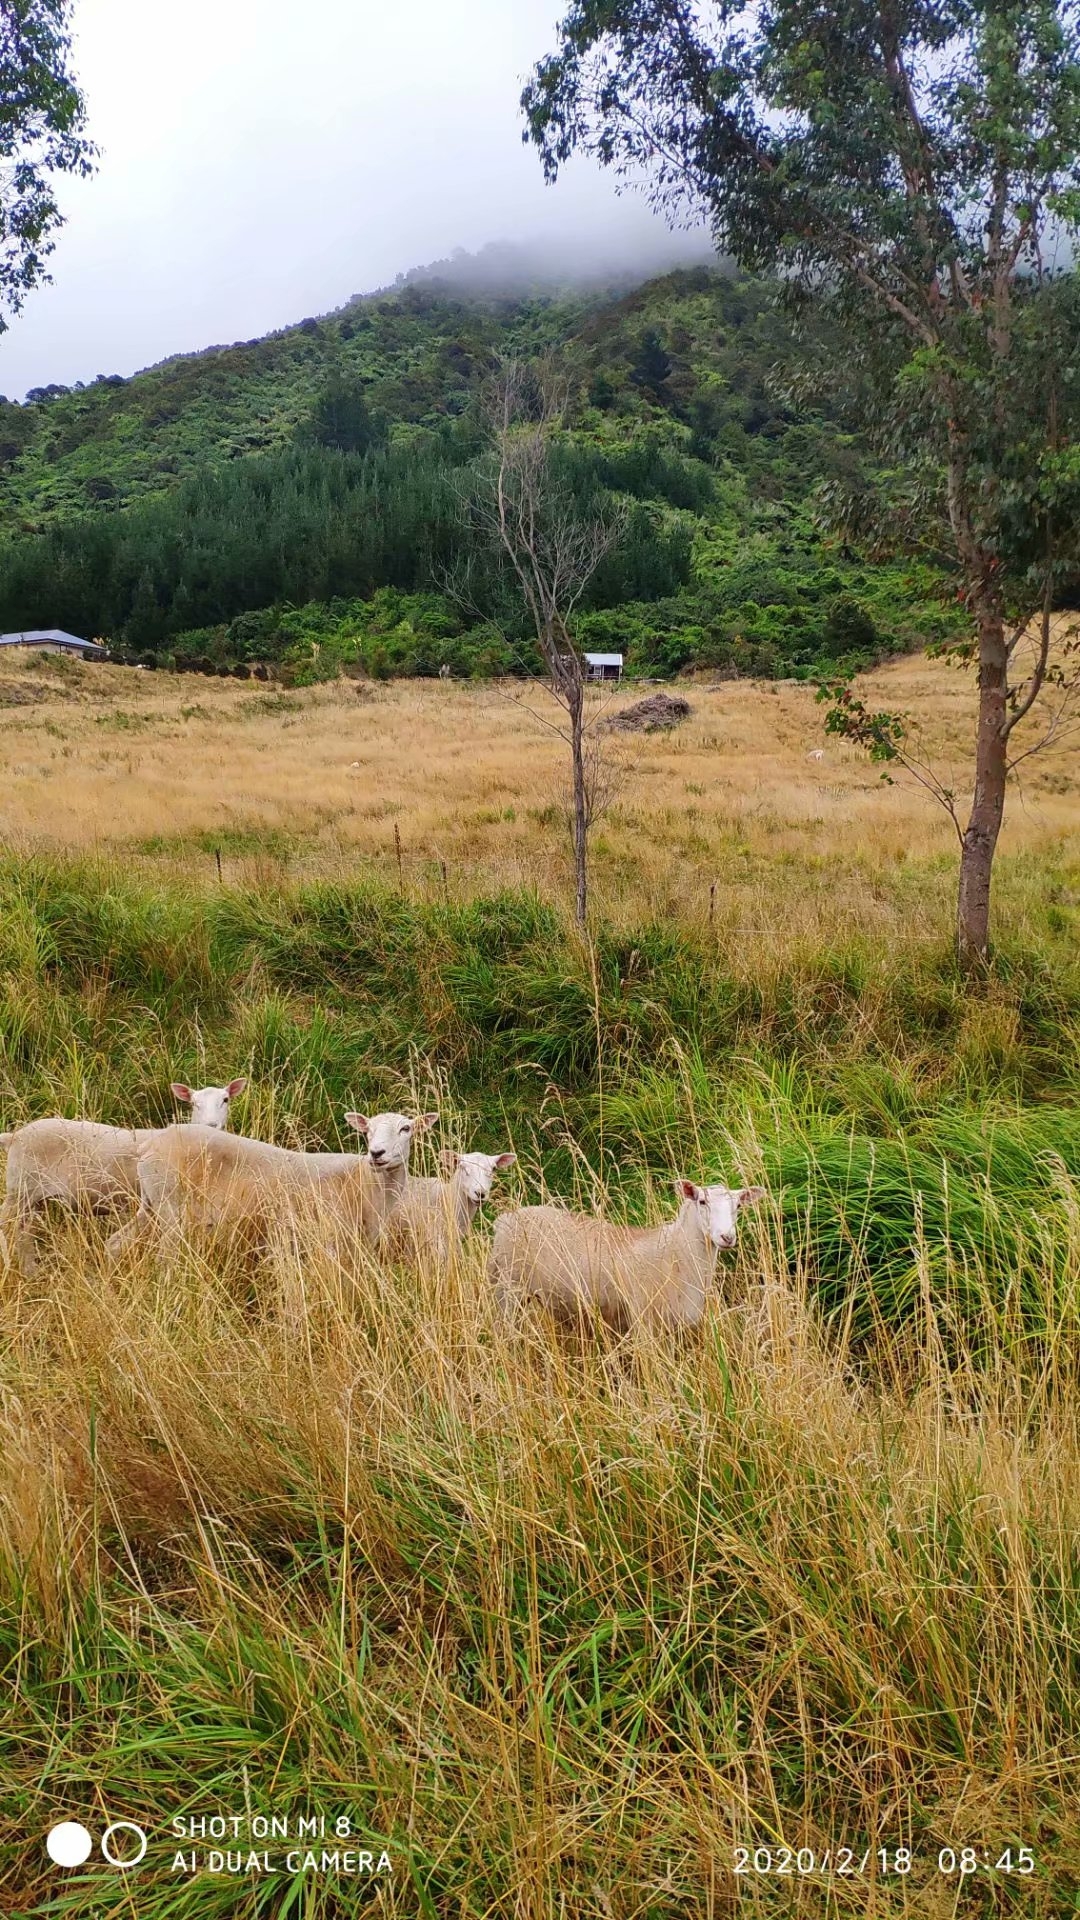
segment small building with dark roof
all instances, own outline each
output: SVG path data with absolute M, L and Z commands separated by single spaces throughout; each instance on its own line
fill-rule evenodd
M 620 681 L 623 669 L 623 653 L 609 653 L 587 652 L 583 656 L 586 668 L 586 678 L 591 681 Z

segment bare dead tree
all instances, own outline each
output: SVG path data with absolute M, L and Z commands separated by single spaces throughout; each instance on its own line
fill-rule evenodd
M 569 745 L 576 920 L 584 927 L 588 908 L 588 844 L 590 828 L 610 794 L 602 768 L 602 749 L 595 730 L 600 714 L 587 715 L 585 665 L 569 631 L 572 616 L 602 560 L 623 538 L 627 517 L 624 505 L 611 501 L 584 515 L 554 470 L 553 440 L 566 418 L 569 396 L 568 384 L 549 369 L 510 361 L 502 365 L 488 392 L 486 417 L 491 453 L 490 474 L 469 504 L 473 520 L 487 533 L 522 603 L 544 667 L 543 678 L 532 677 L 561 710 L 564 718 L 547 722 Z M 470 596 L 462 575 L 448 585 L 459 600 Z

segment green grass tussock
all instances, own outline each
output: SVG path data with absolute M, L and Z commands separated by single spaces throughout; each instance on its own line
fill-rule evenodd
M 513 1139 L 553 1190 L 573 1191 L 584 1155 L 614 1205 L 638 1216 L 650 1186 L 682 1169 L 763 1168 L 782 1219 L 789 1266 L 805 1263 L 827 1309 L 853 1311 L 864 1334 L 872 1312 L 894 1325 L 917 1301 L 921 1274 L 953 1290 L 968 1338 L 988 1307 L 1021 1284 L 1022 1317 L 1043 1327 L 1075 1311 L 1075 1192 L 1080 1173 L 1080 1131 L 1067 1103 L 1075 1088 L 1080 979 L 1069 951 L 1041 955 L 973 1006 L 946 955 L 909 951 L 876 971 L 869 943 L 789 962 L 786 970 L 752 969 L 692 928 L 646 927 L 632 934 L 601 931 L 587 950 L 554 909 L 530 894 L 505 894 L 459 904 L 405 897 L 374 880 L 204 894 L 42 860 L 0 871 L 5 968 L 0 1063 L 5 1125 L 57 1107 L 116 1122 L 158 1122 L 169 1112 L 168 1079 L 251 1074 L 247 1129 L 309 1140 L 339 1138 L 341 1109 L 357 1100 L 384 1103 L 440 1086 L 467 1131 Z

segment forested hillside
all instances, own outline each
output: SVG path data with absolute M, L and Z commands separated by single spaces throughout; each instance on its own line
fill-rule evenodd
M 584 511 L 614 493 L 629 502 L 626 538 L 596 574 L 577 624 L 582 642 L 624 650 L 632 669 L 666 674 L 692 663 L 766 674 L 801 672 L 921 643 L 948 625 L 938 581 L 922 566 L 868 566 L 825 543 L 814 510 L 820 484 L 858 475 L 861 449 L 825 412 L 798 412 L 780 398 L 792 354 L 789 324 L 763 285 L 704 266 L 669 274 L 630 291 L 523 290 L 472 295 L 448 279 L 418 278 L 272 336 L 167 362 L 127 380 L 105 376 L 84 389 L 36 389 L 25 404 L 0 403 L 0 627 L 55 625 L 106 638 L 122 656 L 180 665 L 276 661 L 290 678 L 316 678 L 356 660 L 373 672 L 491 671 L 520 662 L 523 635 L 514 606 L 501 601 L 461 502 L 483 447 L 477 395 L 499 355 L 551 357 L 568 377 L 574 401 L 559 451 L 563 480 Z M 442 589 L 464 555 L 471 557 L 479 612 L 465 613 Z

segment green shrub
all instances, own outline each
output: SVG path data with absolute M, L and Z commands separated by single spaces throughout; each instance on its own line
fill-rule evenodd
M 821 641 L 822 651 L 831 658 L 847 655 L 869 655 L 879 646 L 881 637 L 873 620 L 867 610 L 853 594 L 844 593 L 831 600 L 826 612 Z

